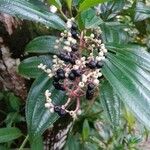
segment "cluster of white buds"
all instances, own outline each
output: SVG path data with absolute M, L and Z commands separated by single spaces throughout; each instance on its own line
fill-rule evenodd
M 40 64 L 38 67 L 48 74 L 48 75 L 53 81 L 53 85 L 57 90 L 61 90 L 65 91 L 68 98 L 67 102 L 61 106 L 54 105 L 51 100 L 49 91 L 45 91 L 46 101 L 45 107 L 49 108 L 51 112 L 55 112 L 62 116 L 69 114 L 75 119 L 79 113 L 80 107 L 80 103 L 81 97 L 85 96 L 86 100 L 91 100 L 95 98 L 96 94 L 99 84 L 99 80 L 102 76 L 101 69 L 103 66 L 103 62 L 106 56 L 107 50 L 100 37 L 101 31 L 99 28 L 92 31 L 90 35 L 87 35 L 86 32 L 78 33 L 78 29 L 75 23 L 73 18 L 67 21 L 67 25 L 68 29 L 61 33 L 60 39 L 57 39 L 54 48 L 59 50 L 59 54 L 53 56 L 53 64 L 52 69 L 47 69 L 46 65 Z M 76 101 L 76 106 L 75 110 L 67 110 L 67 108 L 72 101 Z M 86 50 L 86 55 L 82 52 Z

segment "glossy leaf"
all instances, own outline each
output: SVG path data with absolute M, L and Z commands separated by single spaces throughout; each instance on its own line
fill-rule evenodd
M 107 2 L 101 5 L 98 10 L 101 14 L 102 18 L 105 20 L 109 20 L 115 17 L 119 12 L 123 10 L 123 8 L 125 5 L 125 0 L 118 0 L 120 1 L 116 0 L 112 0 L 114 1 Z
M 108 1 L 110 0 L 93 0 L 95 1 L 89 0 L 82 0 L 79 5 L 79 11 L 83 11 L 89 8 L 97 5 L 104 2 Z
M 51 61 L 51 57 L 47 55 L 44 55 L 37 57 L 38 56 L 30 57 L 22 61 L 18 67 L 18 71 L 19 73 L 20 74 L 25 77 L 30 78 L 37 78 L 42 72 L 42 70 L 38 68 L 38 66 L 40 63 L 44 63 L 42 64 L 47 65 L 48 68 L 51 68 L 52 63 Z
M 119 43 L 117 44 L 123 43 L 127 43 L 129 41 L 129 37 L 127 33 L 127 31 L 126 33 L 123 29 L 123 26 L 120 24 L 114 24 L 111 22 L 109 23 L 101 24 L 100 27 L 101 25 L 102 35 L 103 41 L 106 43 Z
M 150 18 L 150 6 L 146 6 L 143 2 L 137 2 L 136 9 L 135 19 L 134 17 L 135 21 L 140 21 L 144 20 L 148 18 Z
M 65 92 L 59 91 L 57 90 L 53 87 L 52 82 L 47 75 L 43 74 L 39 76 L 32 85 L 28 95 L 26 106 L 26 117 L 28 128 L 30 135 L 34 136 L 37 134 L 41 134 L 51 125 L 58 119 L 58 115 L 55 113 L 50 113 L 50 111 L 49 110 L 45 108 L 44 103 L 45 105 L 45 96 L 44 94 L 47 89 L 49 89 L 52 94 L 51 98 L 52 98 L 54 104 L 63 104 L 66 99 L 64 93 Z
M 18 138 L 22 135 L 21 131 L 17 128 L 13 127 L 9 128 L 0 128 L 0 143 L 8 142 L 14 140 Z
M 26 52 L 31 53 L 50 53 L 54 54 L 58 53 L 58 50 L 54 49 L 56 39 L 58 39 L 54 36 L 42 36 L 38 37 L 34 39 L 30 42 L 29 43 L 26 47 Z
M 107 80 L 109 81 L 114 90 L 120 98 L 122 100 L 123 100 L 136 116 L 140 121 L 148 127 L 150 127 L 150 111 L 149 113 L 150 105 L 150 86 L 149 88 L 150 82 L 150 74 L 147 70 L 149 70 L 149 67 L 146 71 L 144 68 L 145 68 L 150 65 L 150 56 L 146 51 L 142 50 L 136 49 L 137 47 L 132 46 L 128 48 L 128 46 L 123 45 L 122 47 L 121 44 L 119 48 L 113 48 L 113 53 L 109 53 L 107 56 L 107 60 L 105 60 L 105 65 L 102 71 Z M 141 62 L 137 62 L 142 58 Z
M 61 30 L 65 28 L 65 24 L 63 20 L 58 17 L 58 16 L 54 14 L 44 10 L 44 9 L 37 6 L 32 3 L 25 0 L 1 0 L 0 3 L 0 12 L 8 13 L 9 14 L 20 18 L 29 20 L 38 22 L 44 24 L 49 27 L 51 27 L 55 29 Z
M 95 28 L 99 26 L 99 25 L 103 23 L 103 20 L 99 17 L 97 16 L 95 10 L 91 9 L 88 9 L 88 10 L 81 12 L 79 19 L 79 22 L 80 28 L 84 28 L 82 29 L 87 28 L 85 29 Z
M 105 80 L 102 84 L 100 90 L 100 101 L 106 114 L 108 119 L 111 123 L 111 125 L 115 128 L 119 126 L 120 116 L 120 100 L 113 90 L 113 89 L 109 83 L 109 82 Z

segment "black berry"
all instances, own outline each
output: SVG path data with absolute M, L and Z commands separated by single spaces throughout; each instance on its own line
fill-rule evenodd
M 53 85 L 55 88 L 55 89 L 64 91 L 65 89 L 63 85 L 58 82 L 54 81 L 53 80 Z
M 61 58 L 59 59 L 64 60 L 66 54 L 61 52 L 58 56 L 58 58 Z
M 87 86 L 88 91 L 89 90 L 93 90 L 95 87 L 96 86 L 92 83 L 89 83 Z
M 74 23 L 73 22 L 71 29 L 73 30 L 77 30 L 77 25 Z
M 71 30 L 72 37 L 75 39 L 78 39 L 78 35 L 76 34 L 78 34 L 75 30 Z
M 68 78 L 71 80 L 75 80 L 76 77 L 74 73 L 72 72 L 70 72 Z
M 74 70 L 74 68 L 71 72 L 77 77 L 81 76 L 81 71 L 79 70 Z
M 71 47 L 72 51 L 75 51 L 73 52 L 78 51 L 78 46 L 76 45 L 72 45 Z
M 59 116 L 63 117 L 68 113 L 63 109 L 62 110 L 62 107 L 58 113 Z
M 90 69 L 95 69 L 96 67 L 96 63 L 97 65 L 96 61 L 92 60 L 90 62 L 86 64 Z
M 54 109 L 55 112 L 59 113 L 61 109 L 61 107 L 59 106 L 55 106 Z
M 102 68 L 103 66 L 103 62 L 102 61 L 98 61 L 96 65 L 97 68 Z
M 86 99 L 89 100 L 93 99 L 94 95 L 94 90 L 87 90 L 86 93 Z

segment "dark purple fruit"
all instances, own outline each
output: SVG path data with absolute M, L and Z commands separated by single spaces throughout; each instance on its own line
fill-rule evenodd
M 95 87 L 96 86 L 92 83 L 89 83 L 87 86 L 88 91 L 89 90 L 93 90 Z
M 58 111 L 58 115 L 61 117 L 63 117 L 68 113 L 63 109 L 61 108 L 59 112 Z
M 77 77 L 81 76 L 81 71 L 79 70 L 74 70 L 74 68 L 71 72 Z
M 64 91 L 65 89 L 63 85 L 58 82 L 54 81 L 53 80 L 53 85 L 55 88 L 55 89 Z
M 71 29 L 73 30 L 77 30 L 78 28 L 76 24 L 74 23 L 73 22 Z
M 87 90 L 86 93 L 86 99 L 89 100 L 93 99 L 94 95 L 94 90 Z
M 78 46 L 76 45 L 72 45 L 71 48 L 73 52 L 79 51 L 78 50 Z
M 60 112 L 61 108 L 60 106 L 54 106 L 54 111 L 58 113 Z
M 102 68 L 103 66 L 103 62 L 102 61 L 98 61 L 96 65 L 97 68 Z
M 68 78 L 71 80 L 75 80 L 76 77 L 74 73 L 72 72 L 70 72 Z
M 78 34 L 77 36 L 78 32 L 77 34 L 76 30 L 71 30 L 72 37 L 75 39 L 78 39 Z
M 92 60 L 90 62 L 85 65 L 87 66 L 91 69 L 95 69 L 96 67 L 96 63 L 97 65 L 96 61 Z

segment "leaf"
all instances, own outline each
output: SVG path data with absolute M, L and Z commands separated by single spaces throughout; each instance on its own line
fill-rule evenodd
M 43 150 L 44 148 L 43 140 L 41 135 L 35 135 L 37 136 L 32 139 L 30 139 L 31 147 L 32 150 Z
M 134 20 L 136 21 L 140 21 L 144 20 L 148 18 L 150 18 L 150 7 L 145 5 L 143 2 L 137 2 L 136 9 L 135 17 Z
M 18 98 L 20 97 L 15 96 L 14 93 L 8 93 L 9 99 L 9 103 L 12 109 L 16 111 L 19 111 L 19 109 L 21 105 L 20 101 L 21 102 L 22 101 Z
M 83 139 L 84 141 L 88 139 L 90 133 L 90 129 L 89 125 L 88 120 L 85 119 L 83 123 L 82 134 Z
M 117 93 L 114 93 L 113 89 L 107 80 L 105 80 L 102 84 L 100 90 L 100 101 L 103 107 L 103 109 L 107 115 L 107 117 L 114 128 L 117 128 L 119 126 L 120 116 L 120 100 L 116 94 Z
M 46 76 L 48 75 L 42 74 L 35 80 L 30 89 L 27 100 L 26 107 L 26 117 L 28 129 L 31 136 L 36 136 L 37 134 L 41 134 L 51 125 L 59 118 L 57 114 L 55 113 L 50 113 L 50 111 L 49 110 L 45 108 L 44 103 L 45 105 L 45 96 L 44 94 L 47 89 L 49 89 L 52 94 L 51 98 L 52 98 L 53 103 L 58 105 L 59 104 L 63 104 L 66 99 L 65 98 L 65 94 L 63 91 L 59 91 L 54 88 L 52 84 L 52 80 L 48 79 L 50 78 Z
M 30 57 L 22 61 L 18 67 L 18 70 L 19 74 L 20 74 L 25 77 L 28 78 L 36 78 L 43 72 L 40 68 L 39 70 L 38 66 L 41 62 L 42 63 L 48 67 L 49 68 L 51 68 L 52 63 L 51 61 L 51 57 L 47 55 L 43 55 L 41 56 L 37 57 L 39 56 Z
M 146 70 L 142 68 L 146 68 L 147 64 L 149 67 L 150 63 L 150 56 L 147 52 L 137 49 L 133 49 L 134 47 L 133 48 L 129 50 L 127 46 L 124 45 L 122 46 L 120 44 L 120 48 L 118 49 L 113 48 L 113 53 L 108 53 L 107 58 L 105 61 L 105 65 L 102 70 L 103 74 L 110 83 L 114 90 L 120 98 L 125 103 L 141 122 L 142 123 L 148 127 L 150 127 L 150 111 L 149 113 L 150 105 L 150 86 L 149 88 L 150 82 L 150 73 Z M 137 61 L 141 59 L 142 63 Z M 124 47 L 124 51 L 123 48 L 121 48 Z
M 130 40 L 128 35 L 127 32 L 126 33 L 123 29 L 123 26 L 120 24 L 114 24 L 111 22 L 109 23 L 102 24 L 100 25 L 101 27 L 102 33 L 102 37 L 105 43 L 118 43 L 118 44 L 122 43 L 126 43 Z
M 22 135 L 21 131 L 17 128 L 13 127 L 9 128 L 0 128 L 0 143 L 8 142 L 14 140 L 18 138 Z
M 26 47 L 26 52 L 31 53 L 48 53 L 57 54 L 58 52 L 58 50 L 54 49 L 56 39 L 58 38 L 54 36 L 41 36 L 39 37 L 38 37 L 34 39 L 30 42 L 29 43 Z
M 47 0 L 48 3 L 55 6 L 59 9 L 63 8 L 62 7 L 60 0 Z
M 34 4 L 25 0 L 1 0 L 0 3 L 0 12 L 8 13 L 9 14 L 13 16 L 19 17 L 20 18 L 29 20 L 38 22 L 44 24 L 49 27 L 51 27 L 55 29 L 61 30 L 65 29 L 65 25 L 64 21 L 60 19 L 57 15 L 54 14 L 44 10 L 45 9 L 38 7 L 40 6 L 32 5 Z
M 70 13 L 71 12 L 72 6 L 72 0 L 65 0 L 69 9 Z
M 126 3 L 125 0 L 118 0 L 120 1 L 112 0 L 114 1 L 107 2 L 103 4 L 100 4 L 102 5 L 98 8 L 97 8 L 99 12 L 100 12 L 103 19 L 105 20 L 109 20 L 115 17 L 118 13 L 122 11 L 124 6 L 125 6 Z
M 85 27 L 86 29 L 95 28 L 99 26 L 99 25 L 103 23 L 103 20 L 99 17 L 97 16 L 95 10 L 91 9 L 88 9 L 88 10 L 81 12 L 79 19 L 80 22 L 82 22 L 78 24 L 82 27 L 79 27 L 84 29 Z
M 80 3 L 79 7 L 79 11 L 83 11 L 89 8 L 104 2 L 108 1 L 110 0 L 93 0 L 95 1 L 89 0 L 82 0 Z

